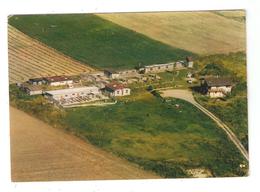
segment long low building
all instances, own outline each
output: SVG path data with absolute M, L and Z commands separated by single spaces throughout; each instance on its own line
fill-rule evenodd
M 44 93 L 46 97 L 52 100 L 60 102 L 60 101 L 69 99 L 73 98 L 82 97 L 90 96 L 88 97 L 95 97 L 95 95 L 99 95 L 100 93 L 100 92 L 99 88 L 95 86 L 90 86 L 92 87 L 83 87 L 73 88 L 57 90 L 47 91 Z
M 73 80 L 69 77 L 64 75 L 62 76 L 58 76 L 44 77 L 43 80 L 44 83 L 49 85 L 51 86 L 55 86 L 68 85 L 73 84 Z
M 172 71 L 174 69 L 175 63 L 176 62 L 173 62 L 171 63 L 160 64 L 148 65 L 138 70 L 142 73 L 157 73 L 161 72 Z

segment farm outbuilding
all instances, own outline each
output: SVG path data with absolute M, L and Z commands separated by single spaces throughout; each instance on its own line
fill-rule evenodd
M 183 61 L 177 61 L 175 64 L 175 69 L 181 69 L 185 67 L 185 62 Z
M 214 98 L 219 98 L 224 97 L 228 94 L 231 93 L 233 85 L 234 85 L 231 78 L 227 77 L 203 77 L 205 78 L 201 78 L 201 84 L 202 92 L 207 94 L 209 97 Z
M 41 86 L 37 85 L 33 85 L 28 83 L 24 83 L 20 85 L 20 89 L 27 93 L 29 95 L 41 95 L 43 92 Z
M 171 63 L 160 64 L 148 65 L 144 67 L 139 69 L 140 73 L 157 73 L 169 71 L 172 71 L 174 68 L 175 63 L 173 62 Z
M 193 68 L 193 58 L 191 56 L 187 56 L 186 58 L 187 64 L 188 69 L 189 68 Z
M 43 78 L 30 78 L 28 81 L 29 84 L 36 85 L 42 85 L 44 81 Z
M 96 96 L 94 95 L 99 95 L 100 93 L 100 92 L 99 88 L 95 86 L 90 86 L 92 87 L 79 87 L 75 88 L 63 89 L 57 90 L 47 91 L 44 93 L 47 98 L 53 101 L 55 101 L 59 103 L 66 100 L 74 98 L 87 97 L 92 98 Z
M 55 86 L 68 85 L 73 84 L 73 80 L 69 77 L 64 75 L 62 76 L 58 76 L 44 77 L 43 80 L 44 83 L 49 85 L 51 86 Z
M 109 69 L 108 69 L 104 70 L 105 77 L 106 76 L 111 79 L 115 79 L 119 78 L 119 73 L 115 70 Z
M 110 97 L 125 96 L 130 95 L 131 89 L 126 87 L 122 84 L 115 82 L 114 83 L 106 84 L 104 90 L 104 92 L 110 96 Z
M 138 76 L 138 71 L 135 69 L 128 69 L 124 70 L 120 70 L 118 71 L 120 78 L 129 77 Z

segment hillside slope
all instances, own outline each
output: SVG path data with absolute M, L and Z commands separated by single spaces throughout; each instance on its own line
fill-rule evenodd
M 34 118 L 23 112 L 12 107 L 10 107 L 11 128 L 11 152 L 12 174 L 12 181 L 44 181 L 67 180 L 85 180 L 108 179 L 134 179 L 157 178 L 160 177 L 150 172 L 146 172 L 135 165 L 116 157 L 111 154 L 99 149 L 88 143 L 74 136 L 53 128 L 39 120 Z
M 98 16 L 148 36 L 149 37 L 157 40 L 166 44 L 200 54 L 208 54 L 225 53 L 241 51 L 245 51 L 245 23 L 237 21 L 226 16 L 228 13 L 229 17 L 233 13 L 241 13 L 242 17 L 244 12 L 242 11 L 233 11 L 229 12 L 221 12 L 217 15 L 216 12 L 171 12 L 149 13 L 142 13 L 98 14 Z M 235 14 L 236 17 L 240 14 Z
M 192 55 L 191 52 L 169 46 L 140 34 L 130 30 L 91 14 L 80 14 L 76 15 L 38 15 L 14 16 L 9 19 L 9 23 L 30 36 L 78 60 L 96 67 L 103 68 L 132 68 L 137 66 L 140 64 L 150 64 L 167 62 L 185 58 L 188 55 Z
M 28 80 L 29 78 L 46 76 L 57 75 L 64 75 L 62 74 L 70 75 L 93 71 L 92 68 L 64 55 L 57 51 L 31 38 L 9 25 L 8 28 L 8 45 L 9 67 L 9 82 L 12 83 L 20 82 Z

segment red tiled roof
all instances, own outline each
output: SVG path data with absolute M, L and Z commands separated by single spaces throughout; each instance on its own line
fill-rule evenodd
M 126 88 L 123 84 L 117 83 L 109 83 L 111 84 L 106 84 L 105 87 L 109 89 L 114 91 L 120 89 L 122 89 Z

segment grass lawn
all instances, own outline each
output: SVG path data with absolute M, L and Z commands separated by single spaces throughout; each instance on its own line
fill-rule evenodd
M 71 131 L 77 133 L 82 137 L 87 139 L 92 143 L 138 164 L 142 166 L 146 169 L 152 170 L 165 177 L 187 177 L 185 170 L 191 168 L 205 168 L 210 170 L 214 176 L 236 176 L 246 174 L 239 168 L 239 164 L 244 160 L 234 146 L 230 142 L 222 131 L 216 124 L 190 104 L 184 101 L 174 99 L 169 102 L 165 102 L 145 92 L 141 97 L 136 97 L 136 101 L 130 100 L 122 100 L 115 105 L 106 107 L 90 107 L 71 109 L 67 110 L 66 123 Z M 179 104 L 181 108 L 176 108 L 174 104 Z
M 120 26 L 95 15 L 89 14 L 75 14 L 73 15 L 38 15 L 14 16 L 9 19 L 9 24 L 10 24 L 26 34 L 80 61 L 98 68 L 132 68 L 136 67 L 140 64 L 150 64 L 161 63 L 183 59 L 189 55 L 193 55 L 191 52 L 169 46 L 126 28 Z

